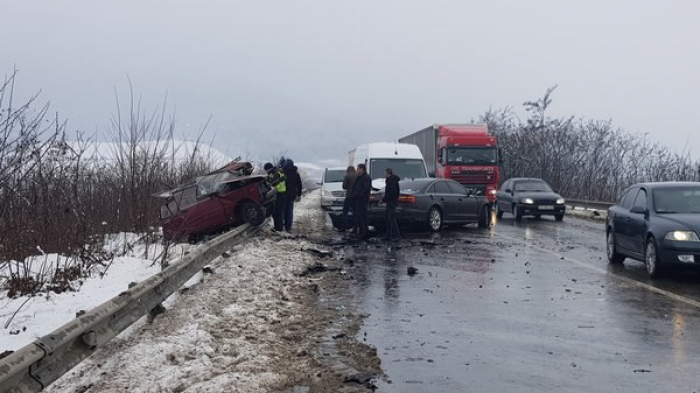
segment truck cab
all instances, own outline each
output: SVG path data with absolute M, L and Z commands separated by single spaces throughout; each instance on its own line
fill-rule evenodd
M 491 203 L 495 202 L 499 181 L 499 157 L 496 136 L 489 135 L 486 126 L 476 125 L 465 125 L 461 126 L 441 126 L 438 134 L 437 147 L 437 154 L 436 177 L 452 179 L 474 190 L 479 191 L 488 198 Z

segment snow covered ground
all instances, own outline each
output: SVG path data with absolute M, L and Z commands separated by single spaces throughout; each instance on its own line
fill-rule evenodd
M 77 392 L 267 392 L 286 388 L 297 377 L 322 379 L 317 363 L 310 354 L 317 341 L 309 332 L 311 328 L 323 331 L 330 322 L 309 309 L 309 287 L 315 279 L 298 277 L 304 268 L 317 262 L 316 257 L 302 250 L 312 246 L 303 236 L 281 236 L 266 230 L 261 235 L 235 250 L 230 257 L 211 262 L 215 273 L 203 275 L 201 281 L 165 304 L 169 310 L 149 325 L 143 322 L 121 335 L 47 389 L 51 392 L 73 393 Z M 317 192 L 304 197 L 296 208 L 295 232 L 302 234 L 317 232 L 323 227 L 326 217 L 318 207 L 319 196 Z
M 606 221 L 608 213 L 607 210 L 596 209 L 580 207 L 567 206 L 566 214 L 573 217 L 590 219 L 598 221 Z
M 137 242 L 138 234 L 120 234 L 110 237 L 105 247 L 106 251 L 125 255 L 116 258 L 106 266 L 97 266 L 88 278 L 74 282 L 72 286 L 78 291 L 69 291 L 58 294 L 53 292 L 41 293 L 35 296 L 23 296 L 10 299 L 5 291 L 0 296 L 0 352 L 7 350 L 16 350 L 32 342 L 37 338 L 47 334 L 75 318 L 78 311 L 91 309 L 110 299 L 128 288 L 129 283 L 139 281 L 160 271 L 160 266 L 152 260 L 163 251 L 161 245 L 151 245 L 147 248 Z M 66 258 L 55 254 L 50 254 L 34 258 L 30 265 L 33 276 L 48 267 L 55 267 L 59 261 Z M 180 257 L 189 245 L 176 245 L 171 251 L 171 257 Z M 7 264 L 0 271 L 0 276 L 7 276 Z

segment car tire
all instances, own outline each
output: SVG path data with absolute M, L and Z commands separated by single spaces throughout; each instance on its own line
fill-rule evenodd
M 479 217 L 478 226 L 481 228 L 487 228 L 490 226 L 491 222 L 491 217 L 490 210 L 488 206 L 484 206 L 481 210 Z
M 647 240 L 645 247 L 645 251 L 644 260 L 645 266 L 650 278 L 659 278 L 662 274 L 663 270 L 660 263 L 658 252 L 658 247 L 655 239 L 651 235 Z
M 610 264 L 614 264 L 618 265 L 623 263 L 625 259 L 625 256 L 617 252 L 617 248 L 616 239 L 613 230 L 608 230 L 606 237 L 606 248 L 608 260 Z
M 515 205 L 513 205 L 513 214 L 514 216 L 516 221 L 519 222 L 521 221 L 523 217 L 523 213 L 522 210 Z
M 439 232 L 443 225 L 443 216 L 441 210 L 437 206 L 433 206 L 428 212 L 427 219 L 427 225 L 431 232 Z
M 497 204 L 496 206 L 497 214 L 497 218 L 500 219 L 503 217 L 504 213 L 505 212 L 500 209 L 500 204 Z
M 559 222 L 562 222 L 564 218 L 564 214 L 556 214 L 555 216 L 555 220 Z
M 265 212 L 261 206 L 253 203 L 246 203 L 241 206 L 240 211 L 243 221 L 253 226 L 258 226 L 262 224 L 265 220 L 266 216 Z

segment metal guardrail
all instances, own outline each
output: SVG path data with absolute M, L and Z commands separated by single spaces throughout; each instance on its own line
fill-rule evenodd
M 578 207 L 582 207 L 595 209 L 600 210 L 607 210 L 616 203 L 605 202 L 593 201 L 582 200 L 570 199 L 566 198 L 566 204 Z
M 148 278 L 108 301 L 43 337 L 0 360 L 0 393 L 22 393 L 39 392 L 62 376 L 128 327 L 164 301 L 209 262 L 258 232 L 260 228 L 246 224 L 197 247 L 162 271 Z

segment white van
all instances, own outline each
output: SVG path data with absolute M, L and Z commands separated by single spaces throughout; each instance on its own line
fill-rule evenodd
M 367 168 L 367 172 L 373 180 L 372 184 L 373 188 L 378 189 L 384 188 L 385 184 L 385 168 L 393 168 L 393 173 L 403 179 L 409 179 L 424 178 L 428 177 L 426 164 L 418 146 L 411 144 L 388 142 L 377 142 L 364 144 L 349 152 L 349 165 L 357 166 L 359 164 L 365 164 Z

